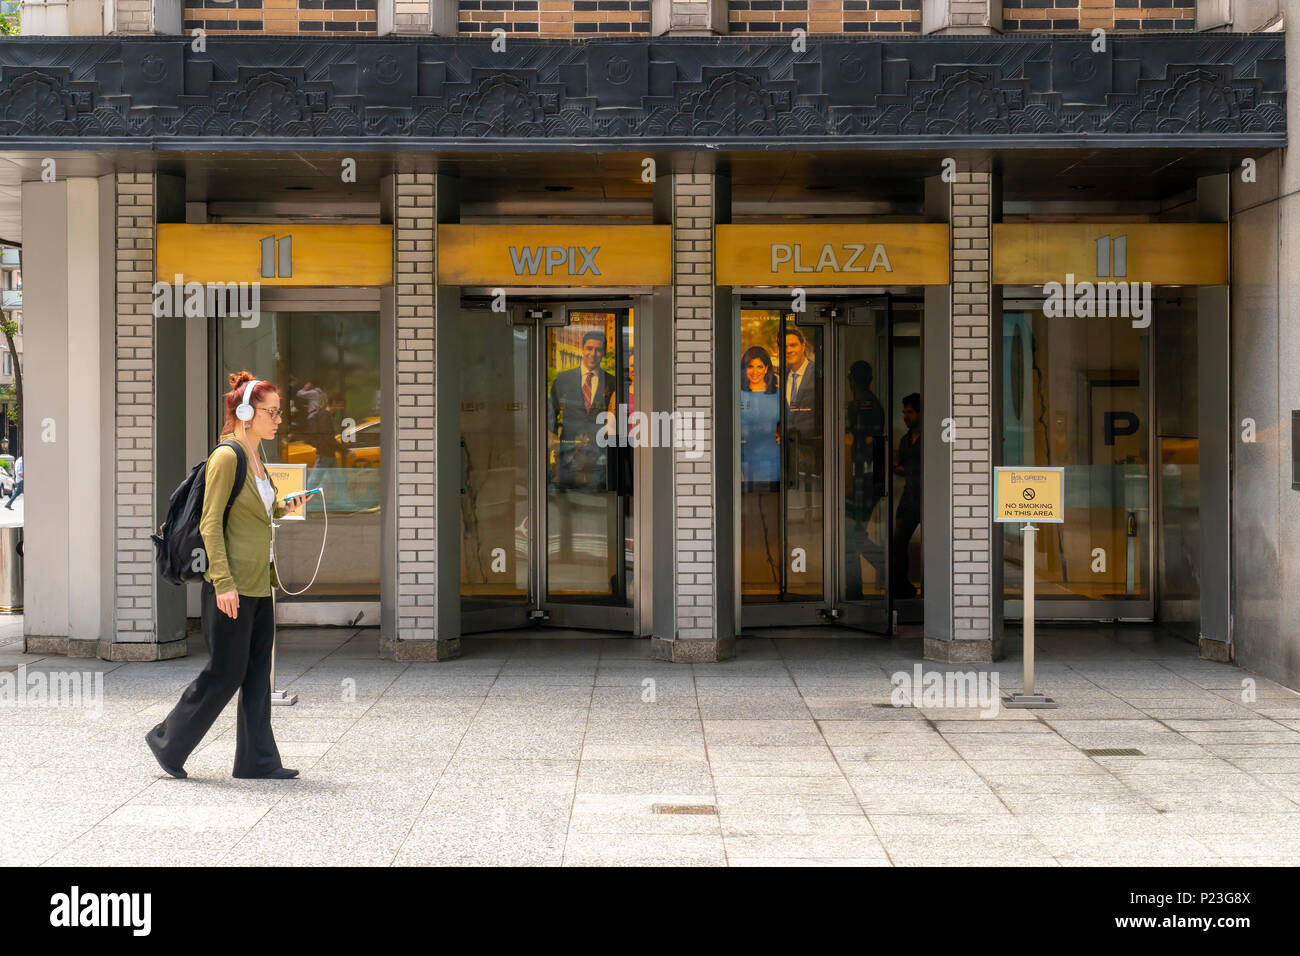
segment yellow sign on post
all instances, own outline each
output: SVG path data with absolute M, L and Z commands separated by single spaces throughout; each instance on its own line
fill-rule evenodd
M 1021 467 L 996 467 L 994 487 L 994 522 L 1064 523 L 1064 467 L 1025 468 Z

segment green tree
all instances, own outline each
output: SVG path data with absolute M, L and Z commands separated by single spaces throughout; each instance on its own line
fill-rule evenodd
M 14 338 L 19 332 L 17 322 L 5 314 L 0 324 L 0 328 L 12 358 L 14 379 L 13 384 L 0 388 L 0 401 L 8 402 L 8 420 L 16 425 L 18 450 L 23 448 L 23 422 L 22 417 L 23 395 L 22 373 Z
M 9 14 L 0 12 L 0 35 L 12 36 L 19 34 L 19 20 L 17 12 Z

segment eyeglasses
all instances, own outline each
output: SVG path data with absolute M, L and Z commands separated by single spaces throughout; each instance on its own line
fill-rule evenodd
M 280 409 L 269 409 L 262 406 L 261 410 L 266 412 L 272 421 L 282 421 L 282 413 Z

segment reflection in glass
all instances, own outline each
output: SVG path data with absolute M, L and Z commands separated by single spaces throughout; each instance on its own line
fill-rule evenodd
M 1045 318 L 1039 300 L 1007 300 L 1003 318 L 1002 391 L 1001 427 L 1005 465 L 1065 466 L 1065 523 L 1044 526 L 1037 537 L 1036 600 L 1149 599 L 1151 590 L 1147 572 L 1150 543 L 1150 484 L 1148 406 L 1148 330 L 1135 328 L 1128 322 L 1072 317 Z M 1006 597 L 1020 598 L 1023 568 L 1020 525 L 1004 525 Z
M 871 597 L 883 597 L 888 579 L 885 542 L 888 534 L 887 470 L 889 453 L 886 410 L 875 390 L 888 394 L 887 361 L 881 361 L 886 343 L 883 328 L 874 323 L 846 326 L 839 331 L 844 365 L 846 369 L 844 424 L 845 495 L 843 521 L 845 573 L 844 598 L 852 602 Z
M 461 570 L 462 609 L 469 610 L 527 601 L 530 596 L 529 460 L 531 411 L 530 348 L 532 341 L 527 329 L 510 325 L 506 316 L 479 310 L 461 310 L 461 447 L 463 476 Z
M 920 577 L 920 561 L 912 562 L 912 543 L 921 523 L 922 487 L 921 395 L 918 391 L 904 395 L 901 403 L 903 423 L 906 430 L 899 440 L 893 463 L 898 501 L 896 508 L 891 543 L 892 597 L 904 599 L 916 597 L 920 594 L 916 582 Z
M 891 304 L 892 319 L 891 348 L 891 434 L 899 437 L 894 445 L 891 465 L 893 514 L 890 555 L 890 586 L 896 601 L 921 596 L 923 568 L 923 529 L 920 525 L 921 516 L 922 382 L 921 302 L 894 299 Z M 920 616 L 912 617 L 904 604 L 900 609 L 900 621 L 920 620 Z
M 628 605 L 631 555 L 632 455 L 631 449 L 600 439 L 605 412 L 619 420 L 619 406 L 633 402 L 633 322 L 630 308 L 585 312 L 569 311 L 567 326 L 546 328 L 545 359 L 547 374 L 547 597 L 551 600 Z
M 1158 473 L 1158 542 L 1155 591 L 1160 601 L 1156 613 L 1164 629 L 1177 631 L 1193 642 L 1199 637 L 1201 582 L 1199 396 L 1199 358 L 1196 295 L 1183 290 L 1155 301 L 1153 324 L 1156 362 L 1153 385 L 1155 402 Z
M 273 449 L 266 448 L 268 462 L 306 465 L 306 487 L 322 487 L 332 526 L 314 586 L 300 600 L 323 597 L 377 597 L 379 593 L 380 518 L 380 438 L 379 319 L 378 312 L 263 311 L 258 325 L 245 329 L 238 318 L 219 319 L 221 375 L 245 369 L 274 381 L 280 389 L 285 416 Z M 277 568 L 286 588 L 297 589 L 310 581 L 321 546 L 322 522 L 309 516 L 319 515 L 323 505 L 318 497 L 307 504 L 308 521 L 279 521 L 275 536 Z

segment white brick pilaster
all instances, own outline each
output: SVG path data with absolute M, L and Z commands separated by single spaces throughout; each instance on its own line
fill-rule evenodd
M 955 437 L 951 451 L 952 639 L 990 641 L 993 636 L 991 505 L 992 450 L 991 323 L 990 272 L 992 181 L 990 173 L 960 173 L 952 188 L 952 251 L 951 390 Z
M 721 200 L 728 198 L 713 173 L 674 173 L 670 193 L 673 249 L 672 304 L 673 411 L 694 415 L 707 425 L 703 451 L 675 448 L 672 459 L 673 573 L 665 584 L 675 591 L 671 633 L 656 637 L 653 653 L 658 658 L 683 662 L 714 661 L 734 654 L 734 614 L 729 606 L 734 600 L 731 561 L 734 495 L 727 492 L 732 471 L 729 466 L 729 429 L 719 430 L 717 393 L 719 379 L 715 363 L 723 338 L 730 340 L 730 317 L 718 315 L 714 279 L 715 228 Z
M 116 544 L 114 634 L 116 642 L 135 643 L 156 641 L 154 553 L 150 536 L 154 528 L 155 505 L 154 322 L 151 291 L 155 280 L 155 223 L 154 176 L 150 173 L 120 173 L 116 175 L 115 232 L 116 262 L 116 312 L 114 378 L 116 474 L 113 525 Z
M 395 270 L 394 280 L 396 357 L 395 364 L 396 449 L 397 563 L 397 640 L 433 639 L 439 599 L 459 600 L 459 595 L 439 596 L 436 585 L 437 485 L 435 466 L 436 421 L 434 412 L 436 396 L 435 288 L 436 184 L 434 174 L 400 173 L 395 176 L 394 216 Z M 445 520 L 456 520 L 456 515 L 446 515 Z

